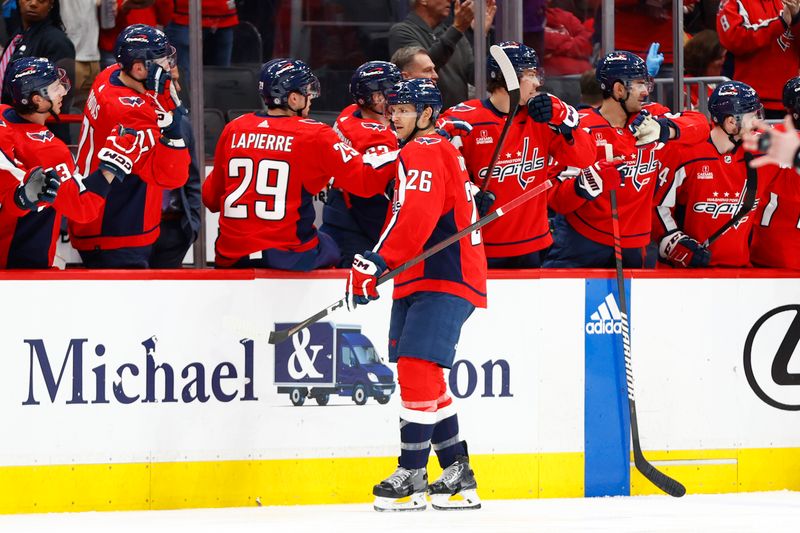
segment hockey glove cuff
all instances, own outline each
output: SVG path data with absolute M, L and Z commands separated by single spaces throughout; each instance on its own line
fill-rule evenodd
M 371 251 L 366 251 L 362 254 L 356 254 L 354 258 L 348 279 L 345 298 L 349 309 L 353 310 L 359 305 L 365 305 L 371 301 L 380 298 L 377 289 L 377 279 L 387 268 L 386 263 L 380 255 Z
M 593 200 L 606 191 L 616 190 L 624 185 L 624 175 L 623 170 L 626 165 L 622 160 L 613 160 L 611 161 L 598 161 L 589 167 L 582 169 L 575 181 L 575 188 L 578 195 L 587 200 Z
M 40 167 L 35 167 L 28 172 L 23 184 L 19 185 L 15 191 L 14 196 L 15 204 L 21 209 L 34 211 L 40 202 L 52 204 L 55 200 L 61 181 L 56 172 L 52 169 L 45 171 Z
M 133 170 L 133 166 L 139 158 L 141 153 L 141 147 L 138 141 L 138 136 L 136 130 L 125 128 L 120 125 L 112 134 L 107 137 L 106 142 L 99 152 L 98 157 L 100 161 L 99 168 L 112 173 L 121 183 Z
M 705 267 L 709 265 L 711 257 L 711 252 L 697 241 L 680 231 L 676 230 L 663 237 L 659 245 L 659 255 L 671 265 L 675 267 Z

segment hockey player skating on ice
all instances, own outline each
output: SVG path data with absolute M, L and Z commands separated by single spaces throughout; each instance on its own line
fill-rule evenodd
M 677 143 L 685 147 L 703 142 L 708 138 L 709 125 L 704 115 L 690 110 L 681 114 L 670 114 L 668 108 L 656 103 L 645 103 L 653 86 L 644 60 L 629 52 L 616 51 L 606 55 L 597 65 L 596 76 L 603 92 L 603 102 L 600 107 L 581 112 L 581 127 L 588 129 L 597 146 L 596 161 L 606 161 L 605 145 L 611 145 L 611 156 L 624 158 L 625 186 L 618 191 L 620 233 L 624 266 L 638 268 L 645 266 L 646 247 L 650 241 L 654 191 L 662 168 L 661 153 L 665 144 Z M 554 242 L 542 266 L 556 268 L 604 268 L 614 266 L 614 254 L 610 192 L 575 188 L 572 183 L 564 182 L 554 188 L 549 198 L 549 206 L 559 214 L 554 220 Z
M 298 271 L 334 266 L 339 263 L 339 249 L 332 238 L 315 227 L 312 196 L 325 188 L 333 176 L 335 186 L 364 197 L 370 197 L 383 192 L 394 173 L 397 151 L 363 155 L 339 138 L 330 127 L 307 117 L 314 98 L 320 94 L 319 82 L 309 67 L 299 59 L 272 59 L 261 67 L 259 89 L 268 111 L 246 114 L 227 124 L 217 144 L 214 169 L 203 185 L 203 202 L 213 212 L 220 212 L 220 228 L 215 247 L 217 268 L 273 268 Z
M 385 116 L 385 92 L 401 79 L 400 71 L 394 64 L 383 61 L 370 61 L 357 68 L 351 79 L 349 89 L 354 103 L 345 108 L 337 118 L 334 129 L 342 141 L 363 154 L 380 154 L 389 152 L 397 149 L 397 139 Z M 389 202 L 384 193 L 367 198 L 354 195 L 333 187 L 329 192 L 323 212 L 323 225 L 320 229 L 331 236 L 337 243 L 341 252 L 340 267 L 350 267 L 354 254 L 373 247 L 377 242 L 388 212 Z
M 400 429 L 401 451 L 396 471 L 373 488 L 375 510 L 420 510 L 426 508 L 425 493 L 429 492 L 434 509 L 480 508 L 475 478 L 469 463 L 466 444 L 459 435 L 457 415 L 444 380 L 443 368 L 451 368 L 462 325 L 475 308 L 486 306 L 486 261 L 480 233 L 476 232 L 395 277 L 389 336 L 389 357 L 397 366 L 401 398 Z M 473 200 L 470 181 L 463 158 L 453 145 L 434 131 L 434 124 L 442 105 L 440 92 L 432 81 L 425 79 L 403 80 L 387 94 L 388 111 L 402 146 L 397 173 L 391 217 L 375 249 L 355 256 L 348 281 L 347 296 L 350 305 L 363 304 L 378 298 L 375 281 L 384 271 L 397 267 L 436 243 L 470 225 L 478 216 Z M 428 486 L 426 468 L 432 446 L 444 471 L 440 478 Z M 450 500 L 457 493 L 462 499 Z

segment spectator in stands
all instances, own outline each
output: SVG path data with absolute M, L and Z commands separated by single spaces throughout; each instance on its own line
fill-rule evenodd
M 11 62 L 23 57 L 45 57 L 57 66 L 63 68 L 69 73 L 74 70 L 72 64 L 75 58 L 75 49 L 64 30 L 61 18 L 59 0 L 19 0 L 18 4 L 19 8 L 20 26 L 17 32 L 10 39 L 0 59 L 0 87 L 3 87 L 2 103 L 11 103 L 10 97 L 3 85 L 6 71 Z M 56 136 L 67 144 L 71 142 L 68 125 L 64 124 L 57 124 L 48 127 Z M 69 109 L 72 99 L 71 95 L 67 95 L 62 104 L 65 110 Z
M 468 99 L 468 86 L 474 77 L 473 53 L 471 44 L 465 34 L 474 20 L 474 0 L 455 0 L 453 24 L 447 27 L 445 20 L 450 16 L 450 0 L 413 0 L 413 7 L 407 18 L 391 27 L 389 35 L 389 49 L 392 54 L 402 47 L 414 45 L 424 47 L 435 64 L 439 76 L 438 85 L 443 97 L 444 109 Z M 486 0 L 485 28 L 487 32 L 493 21 L 497 8 L 495 0 Z
M 786 114 L 782 104 L 782 89 L 785 82 L 798 74 L 800 67 L 800 24 L 800 0 L 739 0 L 735 2 L 729 0 L 721 5 L 717 18 L 717 29 L 721 43 L 727 50 L 732 65 L 726 62 L 723 72 L 726 76 L 749 84 L 759 95 L 764 106 L 766 119 L 780 119 Z
M 114 54 L 117 37 L 123 29 L 133 24 L 145 24 L 153 27 L 166 25 L 172 17 L 173 5 L 173 0 L 116 0 L 116 26 L 109 29 L 101 29 L 100 34 L 99 45 L 101 56 L 101 69 L 117 63 Z
M 198 162 L 191 124 L 186 115 L 181 115 L 180 131 L 190 154 L 189 176 L 185 185 L 179 188 L 163 191 L 162 212 L 159 237 L 153 245 L 149 264 L 150 268 L 180 268 L 184 258 L 192 244 L 196 241 L 201 223 L 201 190 L 200 169 L 203 168 L 202 161 Z M 179 80 L 179 67 L 171 69 L 171 76 L 176 85 L 176 90 L 180 91 Z
M 99 71 L 100 61 L 100 53 L 98 45 L 99 33 L 99 23 L 97 15 L 97 0 L 61 0 L 61 13 L 67 35 L 75 47 L 74 93 L 73 106 L 82 109 L 86 101 L 93 82 Z
M 3 36 L 3 42 L 4 42 L 19 29 L 19 11 L 16 0 L 2 0 L 2 16 L 5 23 L 5 33 Z
M 658 73 L 659 77 L 666 78 L 672 77 L 673 49 L 672 0 L 615 0 L 615 49 L 631 51 L 640 57 L 646 60 L 651 44 L 655 42 L 659 43 L 660 52 L 664 54 L 664 61 Z M 602 26 L 599 22 L 595 27 L 598 32 Z M 595 20 L 601 21 L 599 13 Z
M 580 81 L 580 85 L 581 95 L 579 109 L 584 109 L 594 107 L 599 107 L 602 103 L 603 99 L 602 90 L 599 83 L 597 82 L 595 69 L 589 69 L 581 74 Z
M 437 73 L 433 62 L 425 49 L 419 46 L 409 46 L 398 49 L 392 56 L 390 61 L 395 64 L 401 72 L 403 79 L 426 78 L 438 82 L 439 77 Z
M 720 43 L 718 34 L 711 30 L 702 30 L 694 36 L 686 43 L 684 51 L 685 73 L 686 77 L 720 77 L 726 52 Z M 690 91 L 687 99 L 691 109 L 696 109 L 698 104 L 698 85 L 693 84 L 689 86 Z M 717 84 L 710 84 L 706 86 L 708 97 L 712 93 Z
M 61 18 L 58 0 L 19 0 L 20 27 L 16 33 L 12 36 L 4 51 L 0 60 L 2 67 L 0 74 L 0 81 L 5 75 L 5 70 L 11 62 L 23 57 L 44 57 L 55 64 L 62 60 L 75 58 L 75 48 L 65 32 Z
M 543 57 L 545 72 L 549 75 L 566 75 L 582 73 L 592 68 L 588 58 L 592 55 L 593 47 L 591 42 L 592 32 L 589 26 L 585 26 L 573 13 L 547 5 L 546 14 L 546 26 L 544 34 L 545 53 Z
M 231 62 L 231 55 L 233 47 L 233 28 L 239 23 L 235 2 L 231 0 L 202 0 L 203 52 L 203 65 L 229 66 Z M 178 66 L 187 78 L 190 74 L 189 59 L 189 0 L 175 0 L 175 6 L 172 22 L 165 28 L 165 32 L 177 51 Z

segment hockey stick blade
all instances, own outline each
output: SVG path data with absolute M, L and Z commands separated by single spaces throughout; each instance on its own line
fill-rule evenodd
M 703 246 L 707 248 L 728 231 L 732 227 L 733 227 L 743 218 L 752 211 L 755 205 L 757 188 L 757 171 L 750 167 L 750 162 L 753 158 L 752 154 L 745 152 L 744 156 L 744 160 L 747 167 L 746 170 L 747 174 L 744 197 L 742 203 L 734 216 L 704 241 Z
M 655 468 L 652 464 L 647 461 L 641 453 L 634 453 L 634 462 L 638 471 L 654 485 L 667 494 L 674 497 L 683 497 L 686 493 L 686 489 L 684 485 Z
M 519 80 L 512 64 L 504 50 L 499 45 L 492 45 L 490 48 L 490 53 L 499 66 L 504 79 L 509 96 L 509 111 L 507 115 L 506 120 L 492 155 L 481 190 L 486 191 L 490 181 L 505 139 L 512 124 L 519 106 L 520 94 Z
M 399 274 L 435 254 L 473 232 L 478 230 L 484 226 L 551 188 L 554 183 L 548 179 L 503 205 L 467 227 L 445 239 L 398 267 L 383 274 L 377 281 L 376 287 L 392 279 Z M 315 323 L 331 313 L 345 306 L 347 301 L 343 298 L 291 328 L 270 332 L 268 339 L 269 344 L 279 344 L 309 325 Z

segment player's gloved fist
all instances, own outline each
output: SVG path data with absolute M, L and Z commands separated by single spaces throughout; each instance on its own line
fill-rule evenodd
M 54 203 L 61 181 L 56 172 L 51 169 L 46 171 L 39 167 L 35 167 L 26 174 L 23 184 L 19 185 L 15 191 L 14 198 L 15 203 L 20 209 L 29 210 L 35 210 L 40 202 L 49 203 Z
M 138 136 L 136 131 L 132 129 L 126 128 L 120 125 L 107 137 L 104 145 L 98 153 L 98 157 L 100 161 L 99 168 L 112 173 L 120 182 L 124 180 L 126 176 L 132 173 L 133 166 L 139 158 L 141 153 L 141 147 L 138 141 Z
M 637 140 L 635 144 L 639 146 L 656 141 L 661 143 L 665 143 L 671 138 L 671 127 L 677 133 L 678 129 L 674 122 L 665 117 L 654 118 L 650 112 L 646 110 L 641 110 L 628 127 L 631 132 Z
M 568 104 L 556 97 L 545 93 L 540 93 L 531 98 L 527 104 L 529 114 L 535 122 L 544 123 L 548 123 L 552 129 L 570 139 L 572 138 L 572 130 L 578 126 L 579 122 L 579 116 L 577 110 Z
M 386 263 L 380 255 L 371 251 L 366 251 L 362 254 L 356 254 L 354 258 L 348 279 L 345 299 L 350 310 L 355 309 L 357 305 L 364 305 L 379 298 L 377 290 L 377 279 L 387 268 Z
M 487 190 L 485 191 L 478 191 L 473 196 L 478 213 L 480 217 L 484 217 L 491 209 L 496 199 L 496 195 Z
M 472 125 L 465 121 L 456 119 L 446 118 L 440 118 L 436 123 L 435 131 L 440 135 L 451 141 L 455 137 L 461 137 L 470 134 L 473 128 Z
M 651 77 L 655 77 L 657 75 L 664 60 L 664 54 L 659 52 L 660 43 L 656 42 L 653 42 L 650 47 L 646 59 L 646 65 L 648 73 Z
M 671 265 L 675 267 L 707 267 L 711 258 L 711 252 L 696 240 L 690 237 L 684 233 L 676 230 L 666 235 L 661 241 L 659 245 L 659 254 L 663 258 Z
M 617 159 L 610 161 L 599 161 L 586 168 L 582 169 L 575 182 L 576 192 L 578 195 L 588 200 L 592 200 L 596 198 L 605 191 L 615 190 L 624 185 L 624 169 L 626 165 L 621 159 Z

